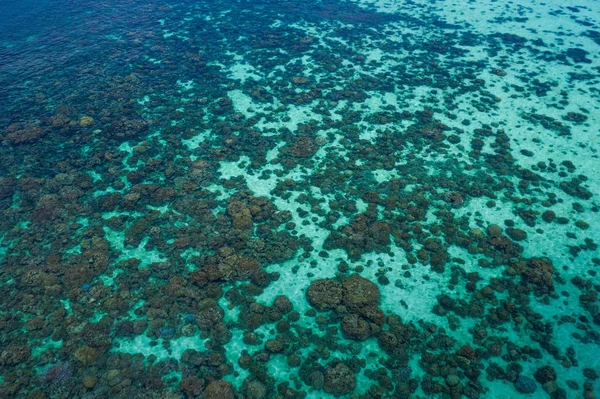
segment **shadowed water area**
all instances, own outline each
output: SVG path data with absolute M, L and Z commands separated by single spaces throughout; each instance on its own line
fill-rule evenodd
M 600 392 L 600 152 L 600 2 L 590 1 L 263 0 L 259 1 L 3 0 L 0 9 L 0 398 L 55 399 L 244 399 L 595 398 Z

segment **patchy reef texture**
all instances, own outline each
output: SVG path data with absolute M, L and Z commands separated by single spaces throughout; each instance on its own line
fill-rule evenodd
M 597 398 L 600 389 L 600 1 L 387 0 L 145 0 L 7 1 L 0 5 L 0 399 L 242 399 Z

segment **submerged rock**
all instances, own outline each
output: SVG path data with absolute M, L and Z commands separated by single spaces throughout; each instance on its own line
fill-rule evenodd
M 356 386 L 356 376 L 350 368 L 343 363 L 338 363 L 335 367 L 331 367 L 326 370 L 324 374 L 324 390 L 329 393 L 338 396 L 345 395 L 353 392 Z
M 323 280 L 317 280 L 312 282 L 307 291 L 307 300 L 312 306 L 319 310 L 331 310 L 340 304 L 342 300 L 342 284 L 335 280 L 321 279 Z
M 37 126 L 33 125 L 27 125 L 13 124 L 4 129 L 4 140 L 7 144 L 12 145 L 18 145 L 32 143 L 37 141 L 44 137 L 46 133 L 43 129 Z
M 342 284 L 343 292 L 343 296 L 342 300 L 343 304 L 351 308 L 361 308 L 365 306 L 377 305 L 380 299 L 380 295 L 378 286 L 369 280 L 357 274 L 355 274 L 344 280 Z
M 540 384 L 543 384 L 550 381 L 554 381 L 558 378 L 556 372 L 553 367 L 549 366 L 544 366 L 540 368 L 534 373 L 535 380 L 536 379 Z
M 217 380 L 210 383 L 206 388 L 204 392 L 204 399 L 234 399 L 235 396 L 232 385 L 228 382 L 221 380 Z
M 248 399 L 262 399 L 266 397 L 267 393 L 267 389 L 263 383 L 257 380 L 256 380 L 249 382 L 246 392 Z
M 346 338 L 358 341 L 362 341 L 366 339 L 370 336 L 370 327 L 368 322 L 361 317 L 355 314 L 352 314 L 345 317 L 342 321 L 342 332 Z
M 526 394 L 530 394 L 535 392 L 537 388 L 536 382 L 531 378 L 526 376 L 520 375 L 516 380 L 514 384 L 515 388 L 518 392 Z

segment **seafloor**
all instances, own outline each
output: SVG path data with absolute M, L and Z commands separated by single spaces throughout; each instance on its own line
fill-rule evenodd
M 595 398 L 600 391 L 600 254 L 600 2 L 588 0 L 467 1 L 337 0 L 160 1 L 156 0 L 2 0 L 0 14 L 0 398 L 127 398 L 284 399 L 307 398 Z

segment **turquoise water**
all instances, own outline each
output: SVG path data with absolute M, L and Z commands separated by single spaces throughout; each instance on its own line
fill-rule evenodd
M 591 1 L 294 1 L 8 1 L 0 3 L 0 398 L 397 398 L 594 398 L 600 391 L 599 239 L 600 235 L 600 3 Z

